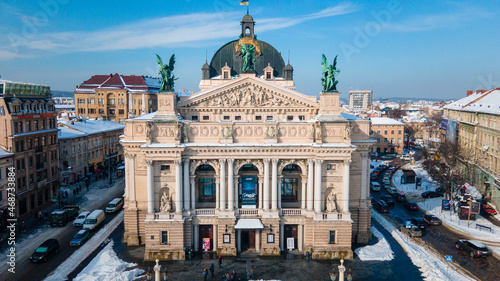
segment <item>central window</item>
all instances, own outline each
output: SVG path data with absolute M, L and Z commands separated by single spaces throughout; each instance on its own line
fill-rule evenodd
M 298 186 L 298 179 L 296 178 L 283 178 L 281 182 L 281 201 L 284 202 L 297 202 L 298 200 L 297 194 Z
M 199 194 L 200 194 L 199 198 L 199 202 L 216 202 L 216 185 L 215 178 L 200 178 L 199 181 L 199 186 L 200 190 Z

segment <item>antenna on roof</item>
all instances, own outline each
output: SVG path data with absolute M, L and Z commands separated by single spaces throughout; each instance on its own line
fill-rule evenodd
M 207 56 L 208 58 L 207 52 L 207 48 L 206 51 L 206 63 L 207 61 Z
M 288 64 L 290 64 L 290 50 L 288 50 Z

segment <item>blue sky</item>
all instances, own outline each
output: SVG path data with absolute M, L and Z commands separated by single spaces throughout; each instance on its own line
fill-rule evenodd
M 255 31 L 259 39 L 271 44 L 287 58 L 290 51 L 297 91 L 314 96 L 321 90 L 321 53 L 325 54 L 331 61 L 338 54 L 339 81 L 338 88 L 344 98 L 350 89 L 373 89 L 375 98 L 386 97 L 413 97 L 450 99 L 464 97 L 467 90 L 500 87 L 499 19 L 500 1 L 330 1 L 312 0 L 300 1 L 280 0 L 272 1 L 250 0 L 250 13 L 256 22 Z M 188 89 L 197 92 L 206 50 L 209 58 L 222 45 L 237 38 L 240 33 L 240 20 L 247 10 L 236 0 L 194 1 L 184 0 L 133 1 L 18 0 L 0 3 L 0 75 L 4 79 L 50 85 L 53 90 L 73 91 L 75 86 L 95 74 L 116 73 L 157 76 L 156 52 L 164 58 L 176 53 L 176 89 Z

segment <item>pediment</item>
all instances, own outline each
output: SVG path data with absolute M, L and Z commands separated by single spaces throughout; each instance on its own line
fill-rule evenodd
M 262 82 L 260 78 L 247 77 L 245 78 L 239 78 L 198 94 L 178 104 L 178 108 L 202 107 L 207 108 L 267 108 L 265 107 L 274 108 L 280 107 L 287 108 L 318 108 L 319 104 L 314 101 L 316 99 L 282 87 Z

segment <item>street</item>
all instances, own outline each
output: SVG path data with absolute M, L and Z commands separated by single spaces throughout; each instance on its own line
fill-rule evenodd
M 460 239 L 472 239 L 471 237 L 467 237 L 450 230 L 445 226 L 433 226 L 427 227 L 423 234 L 423 238 L 410 238 L 417 242 L 420 240 L 421 245 L 430 247 L 443 257 L 449 255 L 453 255 L 453 261 L 472 274 L 472 275 L 481 280 L 500 280 L 500 261 L 494 257 L 480 258 L 472 258 L 466 253 L 455 248 L 455 242 Z M 402 203 L 396 202 L 395 205 L 391 206 L 388 214 L 383 214 L 389 221 L 398 226 L 403 223 L 409 218 L 420 218 L 425 214 L 421 211 L 411 211 L 405 208 Z M 390 194 L 382 187 L 380 192 L 371 192 L 371 196 L 378 201 L 381 196 Z M 408 201 L 418 202 L 425 201 L 421 196 L 415 197 L 408 196 Z M 383 186 L 382 181 L 385 171 L 379 175 L 377 181 Z M 374 208 L 372 212 L 377 212 Z
M 0 274 L 5 281 L 12 280 L 17 280 L 21 281 L 30 280 L 42 280 L 77 250 L 79 248 L 69 246 L 69 242 L 76 232 L 82 228 L 74 227 L 71 220 L 65 227 L 46 228 L 32 237 L 24 241 L 17 247 L 16 256 L 16 274 L 7 273 L 7 265 L 2 257 L 0 268 Z M 110 188 L 104 183 L 94 189 L 91 189 L 84 199 L 80 212 L 86 210 L 104 209 L 111 200 L 116 197 L 122 197 L 124 190 L 124 182 L 123 178 L 115 182 L 115 184 Z M 58 239 L 60 247 L 58 252 L 47 260 L 47 262 L 39 264 L 34 264 L 29 261 L 29 257 L 38 246 L 44 241 L 50 238 Z M 111 214 L 106 214 L 105 220 L 96 231 L 91 232 L 91 236 L 102 228 L 106 227 L 106 224 L 114 218 L 118 212 Z

